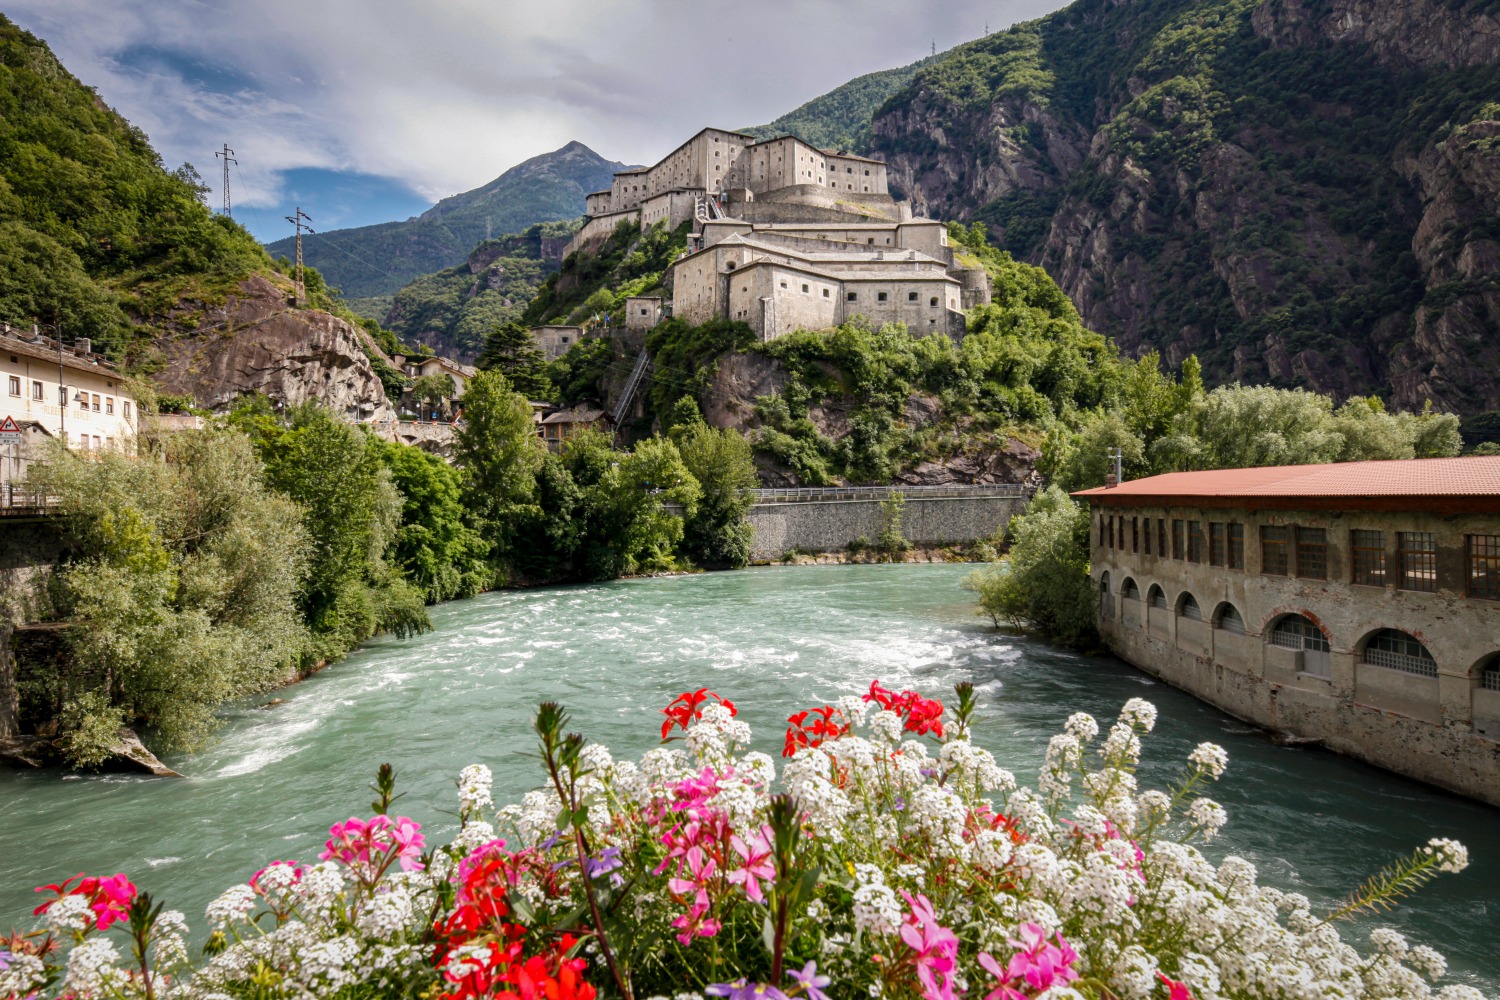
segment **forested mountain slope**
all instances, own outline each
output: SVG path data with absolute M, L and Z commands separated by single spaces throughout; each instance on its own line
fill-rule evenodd
M 1002 246 L 1047 268 L 1077 305 L 1088 326 L 1111 335 L 1130 353 L 1158 347 L 1172 364 L 1197 352 L 1210 380 L 1300 385 L 1339 395 L 1378 391 L 1402 408 L 1420 408 L 1425 401 L 1469 415 L 1500 409 L 1500 59 L 1500 4 L 1493 0 L 1080 0 L 1053 15 L 960 47 L 920 70 L 874 116 L 872 150 L 890 160 L 892 181 L 933 217 L 985 220 Z
M 137 331 L 186 296 L 214 299 L 252 273 L 271 271 L 271 262 L 257 242 L 232 220 L 211 214 L 202 202 L 197 175 L 188 166 L 169 173 L 143 133 L 119 116 L 61 65 L 45 44 L 0 14 L 0 319 L 18 325 L 34 322 L 56 326 L 64 338 L 91 337 L 97 349 L 119 354 Z
M 870 121 L 875 111 L 889 98 L 908 83 L 919 69 L 938 60 L 942 56 L 931 56 L 902 67 L 866 74 L 848 82 L 765 125 L 751 127 L 741 130 L 765 140 L 790 132 L 822 148 L 843 149 L 863 154 L 870 146 Z
M 587 193 L 609 187 L 614 173 L 628 168 L 627 164 L 606 160 L 576 140 L 557 150 L 522 162 L 482 187 L 446 198 L 419 216 L 403 221 L 332 231 L 304 239 L 304 257 L 351 301 L 392 294 L 417 277 L 460 265 L 479 242 L 504 234 L 519 232 L 537 223 L 573 219 L 583 215 Z M 290 257 L 295 250 L 292 237 L 269 244 L 271 253 Z

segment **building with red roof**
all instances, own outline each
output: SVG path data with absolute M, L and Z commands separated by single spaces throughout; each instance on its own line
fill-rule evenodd
M 1074 493 L 1091 506 L 1091 572 L 1099 594 L 1099 628 L 1107 644 L 1127 661 L 1244 719 L 1323 744 L 1419 779 L 1500 805 L 1500 455 L 1171 473 Z

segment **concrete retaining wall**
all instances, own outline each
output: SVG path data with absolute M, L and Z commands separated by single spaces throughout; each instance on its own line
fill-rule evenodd
M 884 529 L 885 517 L 881 501 L 874 499 L 759 503 L 752 507 L 747 518 L 755 531 L 751 561 L 775 560 L 794 549 L 805 552 L 841 550 L 860 537 L 873 542 Z M 994 535 L 1012 516 L 1024 510 L 1024 497 L 907 497 L 902 515 L 901 533 L 915 544 L 946 544 L 971 542 Z

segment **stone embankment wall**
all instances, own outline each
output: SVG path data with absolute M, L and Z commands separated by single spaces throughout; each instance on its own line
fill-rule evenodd
M 861 538 L 874 543 L 886 525 L 886 511 L 880 498 L 858 499 L 801 500 L 793 502 L 761 502 L 752 507 L 747 518 L 755 530 L 751 557 L 754 562 L 778 560 L 790 551 L 813 552 L 838 550 Z M 1022 495 L 939 496 L 921 497 L 907 494 L 900 524 L 901 534 L 914 544 L 933 545 L 972 542 L 995 535 L 1014 515 L 1023 511 L 1026 500 Z

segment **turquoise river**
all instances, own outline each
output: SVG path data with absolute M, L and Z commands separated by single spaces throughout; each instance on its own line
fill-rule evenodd
M 708 686 L 737 702 L 763 750 L 777 754 L 789 711 L 865 689 L 872 678 L 946 698 L 958 680 L 974 681 L 984 702 L 975 737 L 1023 780 L 1033 782 L 1048 739 L 1074 710 L 1109 721 L 1130 696 L 1146 697 L 1162 710 L 1159 725 L 1144 747 L 1143 785 L 1165 784 L 1197 741 L 1212 740 L 1228 748 L 1231 768 L 1212 793 L 1229 811 L 1230 823 L 1209 854 L 1240 853 L 1256 863 L 1264 880 L 1328 903 L 1390 859 L 1439 834 L 1467 843 L 1474 863 L 1461 875 L 1444 877 L 1382 921 L 1446 953 L 1458 979 L 1500 996 L 1500 812 L 1317 749 L 1287 747 L 1116 660 L 1082 658 L 997 632 L 974 616 L 972 596 L 959 587 L 968 568 L 949 564 L 780 568 L 496 593 L 433 608 L 434 632 L 413 640 L 375 640 L 320 675 L 279 694 L 286 702 L 267 709 L 248 705 L 231 712 L 216 744 L 202 753 L 170 759 L 186 780 L 0 772 L 0 929 L 29 925 L 34 886 L 81 872 L 124 872 L 201 923 L 204 904 L 272 859 L 314 857 L 329 823 L 368 811 L 368 784 L 380 762 L 391 762 L 406 795 L 399 807 L 442 840 L 455 826 L 455 773 L 468 762 L 485 762 L 496 772 L 496 801 L 505 802 L 539 783 L 527 736 L 531 708 L 544 698 L 564 702 L 581 730 L 619 755 L 637 756 L 657 743 L 660 707 L 682 689 Z

